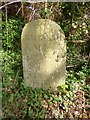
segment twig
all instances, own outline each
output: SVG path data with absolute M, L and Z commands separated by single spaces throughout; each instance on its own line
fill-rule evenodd
M 72 65 L 74 64 L 66 66 L 67 70 L 69 68 L 74 68 L 78 66 L 79 65 Z
M 7 11 L 7 6 L 5 6 L 6 15 L 5 13 L 6 17 L 6 45 L 7 43 L 6 50 L 6 59 L 8 56 L 8 24 Z M 5 72 L 6 70 L 6 66 L 7 68 L 8 61 L 6 61 L 5 64 Z
M 82 40 L 73 40 L 69 42 L 68 43 L 81 44 L 85 43 L 89 41 L 89 39 L 86 39 Z
M 0 7 L 0 9 L 4 8 L 4 7 L 14 3 L 21 2 L 26 2 L 31 3 L 42 2 L 40 0 L 36 1 L 29 0 L 29 1 L 16 0 L 14 1 L 10 1 L 12 2 L 7 1 L 9 2 Z
M 22 14 L 22 18 L 24 15 L 24 7 L 23 2 L 21 2 Z
M 22 0 L 18 0 L 14 1 L 7 3 L 0 7 L 0 9 L 1 9 L 7 6 L 8 5 L 12 4 L 16 2 L 20 2 Z
M 75 6 L 76 6 L 78 10 L 81 14 L 82 16 L 83 14 L 83 13 L 79 8 L 77 4 L 73 2 Z
M 72 41 L 72 43 L 80 43 L 78 44 L 82 43 L 80 44 L 85 43 L 89 40 L 80 40 L 76 41 Z
M 45 0 L 45 12 L 47 12 L 47 0 Z
M 17 16 L 20 11 L 22 7 L 22 5 L 18 10 L 16 14 Z
M 30 22 L 31 20 L 35 14 L 36 11 L 34 10 L 32 14 L 29 19 Z

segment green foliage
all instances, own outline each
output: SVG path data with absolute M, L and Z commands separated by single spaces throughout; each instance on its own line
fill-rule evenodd
M 36 118 L 34 119 L 45 118 L 51 118 L 49 117 L 58 118 L 72 118 L 74 117 L 83 118 L 83 116 L 79 110 L 75 111 L 75 109 L 79 108 L 77 101 L 81 101 L 80 108 L 82 105 L 82 111 L 85 111 L 82 104 L 83 102 L 82 97 L 80 97 L 81 94 L 82 96 L 82 91 L 90 100 L 90 94 L 89 96 L 90 88 L 90 68 L 88 65 L 88 60 L 84 59 L 86 55 L 87 57 L 86 48 L 89 53 L 89 48 L 87 43 L 82 45 L 72 44 L 68 44 L 73 41 L 71 40 L 75 40 L 77 41 L 80 39 L 84 39 L 86 34 L 85 33 L 86 30 L 88 30 L 88 25 L 87 27 L 85 20 L 83 26 L 79 27 L 78 26 L 78 20 L 82 20 L 80 19 L 84 17 L 84 11 L 88 9 L 88 5 L 87 3 L 81 4 L 83 3 L 58 3 L 60 4 L 53 3 L 54 9 L 54 11 L 56 6 L 57 10 L 57 12 L 53 11 L 53 10 L 48 8 L 46 12 L 42 7 L 41 11 L 42 18 L 48 18 L 50 14 L 52 17 L 54 13 L 54 19 L 62 28 L 65 33 L 67 46 L 67 65 L 75 65 L 75 67 L 71 67 L 67 69 L 67 73 L 66 84 L 58 87 L 58 91 L 55 92 L 47 91 L 38 88 L 34 89 L 29 87 L 26 87 L 23 81 L 22 63 L 21 46 L 21 41 L 20 43 L 22 29 L 25 23 L 21 18 L 17 18 L 15 17 L 11 19 L 8 19 L 8 23 L 6 25 L 6 21 L 2 21 L 2 54 L 3 58 L 2 65 L 2 69 L 4 74 L 2 88 L 3 86 L 3 93 L 2 91 L 3 99 L 2 97 L 3 105 L 3 113 L 4 117 L 11 117 L 12 119 L 16 118 L 21 119 L 29 119 Z M 60 17 L 57 13 L 59 9 L 63 13 Z M 71 32 L 75 29 L 77 29 L 75 33 Z M 79 94 L 79 97 L 75 94 Z M 76 114 L 77 112 L 78 111 L 78 115 Z M 88 116 L 85 117 L 88 118 Z
M 8 19 L 8 21 L 7 25 L 5 21 L 2 22 L 2 47 L 3 51 L 2 54 L 3 58 L 2 65 L 2 70 L 4 75 L 3 80 L 3 86 L 4 92 L 2 93 L 3 95 L 3 106 L 9 106 L 9 103 L 8 103 L 10 99 L 14 102 L 13 99 L 15 100 L 16 100 L 16 94 L 14 95 L 14 91 L 16 93 L 16 92 L 18 88 L 20 86 L 18 86 L 20 81 L 22 81 L 22 64 L 21 60 L 22 62 L 21 51 L 21 45 L 20 40 L 22 29 L 24 25 L 24 22 L 22 22 L 22 19 L 15 18 L 13 19 Z M 10 106 L 12 105 L 12 107 L 13 107 L 12 103 Z M 10 111 L 9 114 L 11 114 Z M 16 88 L 16 91 L 15 90 Z M 14 98 L 15 96 L 15 99 Z
M 16 18 L 18 19 L 16 19 L 9 19 L 8 22 L 7 26 L 6 23 L 4 20 L 2 23 L 2 28 L 3 32 L 2 33 L 2 40 L 3 56 L 3 64 L 2 62 L 3 68 L 3 72 L 5 73 L 5 77 L 9 77 L 9 76 L 14 79 L 18 76 L 19 73 L 20 75 L 20 71 L 22 75 L 21 66 L 22 68 L 21 58 L 22 60 L 21 53 L 21 44 L 20 42 L 22 29 L 24 25 L 24 24 L 21 19 Z M 7 30 L 6 28 L 7 27 Z

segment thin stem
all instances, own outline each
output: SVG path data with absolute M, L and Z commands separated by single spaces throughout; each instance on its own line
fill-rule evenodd
M 6 58 L 8 57 L 8 24 L 7 11 L 7 6 L 5 6 L 6 16 L 6 41 L 7 39 L 6 43 L 7 47 L 6 48 Z M 6 69 L 8 61 L 6 60 L 5 67 L 5 72 L 6 70 Z
M 4 7 L 17 2 L 22 2 L 20 1 L 22 0 L 17 0 L 13 1 L 10 2 L 8 1 L 9 2 L 0 7 L 0 9 L 4 8 Z M 23 2 L 33 3 L 40 2 L 40 0 L 36 1 L 28 0 L 30 1 L 22 1 Z

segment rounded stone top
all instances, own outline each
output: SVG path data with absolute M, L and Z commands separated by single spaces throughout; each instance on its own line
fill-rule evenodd
M 36 19 L 38 20 L 34 20 L 32 21 L 27 23 L 24 27 L 22 32 L 22 36 L 21 36 L 22 38 L 25 34 L 25 37 L 29 32 L 30 30 L 31 35 L 33 31 L 33 34 L 36 34 L 37 31 L 38 35 L 45 34 L 46 32 L 51 33 L 55 33 L 56 31 L 58 35 L 58 30 L 60 33 L 61 39 L 65 39 L 65 36 L 63 31 L 59 25 L 55 22 L 49 19 Z

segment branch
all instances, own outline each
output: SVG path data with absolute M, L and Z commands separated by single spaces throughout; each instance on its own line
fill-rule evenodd
M 13 1 L 7 0 L 6 4 L 2 6 L 0 6 L 0 10 L 1 9 L 8 5 L 18 2 L 25 2 L 32 3 L 41 2 L 41 0 L 35 0 L 37 1 L 33 0 L 17 0 Z M 8 3 L 7 4 L 7 2 L 8 2 Z
M 69 42 L 68 43 L 81 44 L 85 43 L 89 41 L 88 39 L 83 39 L 85 40 L 73 40 Z
M 89 40 L 79 40 L 77 41 L 72 41 L 72 43 L 79 43 L 80 44 L 85 43 Z
M 21 2 L 21 0 L 18 0 L 14 1 L 7 3 L 0 7 L 0 9 L 4 8 L 6 6 L 17 2 Z

